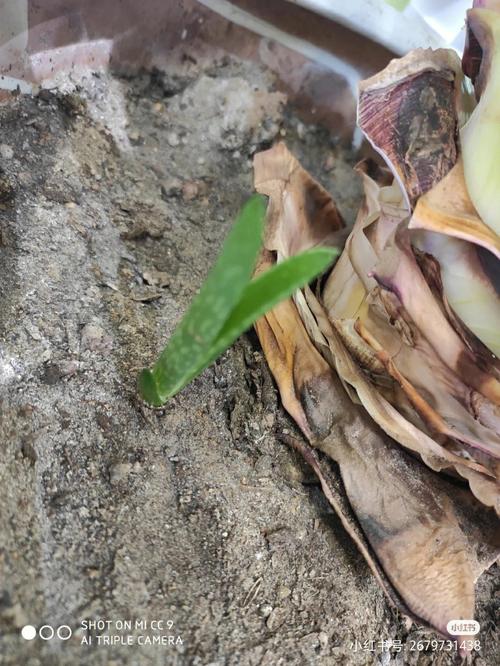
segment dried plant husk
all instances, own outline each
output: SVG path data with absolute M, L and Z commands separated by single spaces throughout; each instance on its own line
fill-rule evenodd
M 412 248 L 407 244 L 409 208 L 398 185 L 387 185 L 387 176 L 365 164 L 360 167 L 365 186 L 365 199 L 341 257 L 321 290 L 304 289 L 296 299 L 282 303 L 255 324 L 268 363 L 278 384 L 284 406 L 297 423 L 310 445 L 297 445 L 319 475 L 323 488 L 393 603 L 445 634 L 448 619 L 473 616 L 475 578 L 499 556 L 500 544 L 498 521 L 492 508 L 500 509 L 498 481 L 500 442 L 489 421 L 499 418 L 495 403 L 486 394 L 498 390 L 487 364 L 479 371 L 475 368 L 474 387 L 458 361 L 462 353 L 473 354 L 448 320 L 443 302 L 433 308 L 434 325 L 444 326 L 445 343 L 453 342 L 451 353 L 438 351 L 422 330 L 426 322 L 414 321 L 412 304 L 400 290 L 400 280 L 395 263 Z M 316 194 L 323 191 L 281 144 L 255 157 L 255 189 L 269 196 L 268 231 L 259 269 L 302 248 L 303 243 L 333 243 L 340 226 L 335 206 Z M 349 525 L 345 508 L 335 499 L 318 455 L 310 447 L 338 463 L 345 494 L 362 530 L 362 539 Z M 415 256 L 404 261 L 405 279 L 418 279 L 427 305 L 436 299 L 435 281 L 427 281 Z M 482 423 L 472 415 L 471 399 L 482 413 Z M 466 478 L 472 493 L 459 483 Z
M 473 617 L 474 579 L 499 556 L 500 546 L 500 330 L 498 217 L 500 184 L 495 166 L 500 150 L 498 124 L 500 57 L 496 52 L 500 30 L 500 17 L 494 0 L 476 0 L 476 8 L 468 13 L 468 41 L 462 67 L 472 78 L 478 105 L 470 94 L 457 56 L 452 50 L 418 50 L 390 63 L 383 71 L 360 84 L 357 123 L 393 173 L 366 161 L 357 166 L 366 194 L 336 267 L 313 289 L 308 286 L 257 323 L 256 328 L 284 404 L 310 444 L 294 444 L 317 472 L 326 495 L 360 548 L 389 598 L 406 612 L 446 634 L 446 622 L 453 617 Z M 311 246 L 339 242 L 343 222 L 328 194 L 304 171 L 282 143 L 255 157 L 255 189 L 269 196 L 268 227 L 261 263 L 268 264 Z M 348 520 L 346 505 L 339 501 L 338 487 L 332 490 L 328 459 L 337 461 L 348 503 L 361 528 L 363 539 Z M 497 130 L 487 149 L 487 133 Z M 480 192 L 483 177 L 486 195 Z
M 496 358 L 487 354 L 482 346 L 467 344 L 467 335 L 457 332 L 458 320 L 452 319 L 442 291 L 433 290 L 437 280 L 442 284 L 438 266 L 432 274 L 425 263 L 421 268 L 410 244 L 406 223 L 408 212 L 398 185 L 380 187 L 368 174 L 366 164 L 360 167 L 365 187 L 365 200 L 341 257 L 327 280 L 319 302 L 308 288 L 294 298 L 311 341 L 320 348 L 329 350 L 334 359 L 346 349 L 359 366 L 359 373 L 351 362 L 339 376 L 357 393 L 357 398 L 386 432 L 412 451 L 417 452 L 435 470 L 447 469 L 468 479 L 476 496 L 487 505 L 500 509 L 498 484 L 500 451 L 500 387 Z M 324 192 L 298 164 L 281 143 L 270 151 L 258 154 L 255 160 L 255 184 L 257 190 L 269 196 L 269 229 L 266 235 L 266 249 L 285 257 L 314 243 L 333 243 L 341 223 L 334 204 L 326 205 Z M 281 207 L 287 212 L 287 226 L 281 222 Z M 328 215 L 317 216 L 318 211 L 328 211 Z M 315 224 L 308 223 L 308 214 Z
M 468 12 L 466 23 L 466 36 L 462 60 L 462 68 L 464 73 L 471 81 L 475 87 L 476 97 L 480 98 L 487 76 L 488 61 L 491 56 L 491 52 L 486 54 L 486 61 L 484 60 L 485 40 L 485 36 L 481 27 L 476 27 L 476 22 L 473 15 Z M 500 0 L 473 0 L 472 10 L 484 9 L 496 12 L 500 12 Z
M 444 177 L 456 163 L 458 152 L 457 140 L 460 122 L 459 113 L 465 112 L 463 105 L 466 98 L 462 90 L 463 75 L 459 58 L 454 51 L 447 49 L 417 49 L 402 58 L 393 60 L 384 70 L 360 83 L 358 106 L 358 124 L 376 151 L 380 153 L 393 172 L 407 198 L 408 206 L 413 206 L 418 198 Z
M 419 453 L 434 470 L 452 469 L 469 479 L 485 503 L 500 510 L 499 490 L 495 482 L 500 439 L 497 434 L 500 414 L 497 406 L 499 385 L 493 361 L 469 348 L 456 331 L 425 278 L 409 243 L 405 221 L 406 209 L 383 201 L 388 198 L 386 186 L 377 196 L 377 184 L 363 172 L 366 196 L 364 204 L 341 257 L 328 279 L 322 294 L 323 307 L 329 321 L 338 331 L 340 322 L 355 321 L 350 346 L 369 345 L 364 351 L 382 364 L 392 383 L 390 389 L 365 380 L 367 374 L 373 381 L 373 371 L 368 363 L 363 364 L 364 375 L 352 378 L 358 395 L 367 410 L 386 432 L 408 448 Z M 396 409 L 388 418 L 384 409 L 384 400 Z M 379 202 L 379 214 L 375 221 L 369 211 L 377 208 L 376 196 Z
M 464 158 L 460 153 L 457 130 L 460 125 L 460 113 L 462 94 L 458 89 L 461 79 L 457 68 L 458 58 L 451 50 L 425 51 L 419 50 L 392 62 L 383 72 L 361 83 L 358 113 L 362 129 L 372 144 L 386 159 L 413 208 L 409 229 L 425 230 L 415 234 L 404 234 L 407 246 L 417 241 L 441 263 L 444 298 L 456 324 L 461 318 L 466 329 L 473 332 L 493 354 L 500 354 L 500 313 L 498 269 L 490 270 L 491 261 L 484 262 L 482 252 L 477 246 L 484 247 L 498 258 L 500 254 L 500 238 L 494 229 L 484 223 L 469 195 L 464 176 Z M 410 286 L 411 251 L 401 253 L 394 249 L 386 252 L 385 271 L 391 273 L 390 260 L 395 273 L 386 277 L 390 282 L 397 273 L 406 295 L 405 308 L 410 310 L 410 315 L 421 320 L 422 334 L 432 337 L 429 328 L 439 322 L 437 317 L 426 317 L 421 280 Z M 448 86 L 448 96 L 436 97 L 436 104 L 443 104 L 441 115 L 422 103 L 422 81 L 431 73 L 441 81 L 454 76 L 454 88 Z M 463 362 L 462 374 L 467 373 L 471 363 L 471 354 L 459 346 L 447 327 L 447 338 L 451 345 L 441 344 L 437 349 L 448 365 L 454 366 L 460 356 Z M 412 143 L 423 147 L 418 152 L 403 145 L 399 130 L 403 111 L 405 122 L 413 127 Z M 486 379 L 481 390 L 472 374 L 472 386 L 486 394 L 492 400 L 498 403 L 498 389 Z M 466 135 L 483 102 L 482 100 L 462 129 L 462 138 Z M 415 183 L 422 185 L 423 180 L 413 177 L 401 177 L 401 164 L 406 175 L 425 174 L 425 187 L 416 188 Z M 478 156 L 474 155 L 471 168 L 476 172 L 480 170 Z M 394 109 L 390 104 L 387 112 L 385 95 L 395 98 Z M 436 232 L 445 236 L 445 240 L 426 232 Z M 439 305 L 437 301 L 431 308 L 434 312 Z M 476 84 L 483 70 L 483 61 Z M 399 233 L 400 246 L 404 236 Z M 431 62 L 436 69 L 429 70 Z M 384 279 L 383 270 L 378 277 Z M 419 284 L 420 290 L 417 296 L 416 289 Z
M 454 313 L 463 322 L 467 322 L 470 330 L 496 357 L 500 357 L 500 297 L 495 285 L 495 277 L 489 273 L 488 267 L 482 260 L 481 250 L 478 245 L 438 233 L 423 231 L 411 235 L 413 246 L 423 251 L 437 260 L 442 288 L 442 299 L 446 301 L 447 310 Z M 491 358 L 492 364 L 497 364 Z
M 269 197 L 265 234 L 265 247 L 270 251 L 276 252 L 278 260 L 319 245 L 335 246 L 341 237 L 341 231 L 345 225 L 341 215 L 328 192 L 305 171 L 283 142 L 279 142 L 272 150 L 256 154 L 254 161 L 256 189 Z M 300 212 L 300 205 L 305 206 L 314 213 L 316 224 L 312 227 L 305 227 Z M 285 226 L 281 224 L 281 210 L 282 206 L 290 210 L 289 223 Z
M 460 155 L 455 165 L 444 178 L 425 194 L 419 198 L 409 224 L 409 229 L 425 229 L 471 242 L 486 248 L 500 260 L 500 237 L 482 221 L 473 205 L 466 187 L 463 169 L 463 161 Z
M 474 33 L 470 24 L 466 21 L 466 36 L 462 60 L 462 68 L 465 75 L 475 84 L 481 68 L 481 64 L 483 56 L 483 50 L 479 42 Z M 473 4 L 473 8 L 484 8 L 500 12 L 500 0 L 474 0 Z M 477 97 L 481 96 L 479 87 L 477 90 Z

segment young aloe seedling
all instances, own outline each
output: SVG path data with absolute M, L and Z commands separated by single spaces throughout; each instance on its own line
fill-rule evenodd
M 225 242 L 221 254 L 195 299 L 152 369 L 144 369 L 139 376 L 139 393 L 146 402 L 155 406 L 161 406 L 197 376 L 219 356 L 246 330 L 261 316 L 309 282 L 327 268 L 338 252 L 333 248 L 312 249 L 285 260 L 253 279 L 252 275 L 260 248 L 267 200 L 261 195 L 254 195 L 245 204 Z

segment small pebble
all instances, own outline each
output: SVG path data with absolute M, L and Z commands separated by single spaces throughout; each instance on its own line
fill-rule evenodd
M 298 137 L 302 140 L 305 137 L 306 133 L 306 128 L 304 124 L 300 122 L 298 123 L 297 124 L 297 129 L 296 127 Z
M 162 195 L 165 197 L 173 197 L 178 195 L 182 192 L 183 184 L 179 178 L 174 177 L 165 181 L 162 185 Z
M 142 275 L 144 281 L 148 284 L 152 286 L 163 287 L 168 286 L 170 282 L 170 277 L 168 273 L 156 270 L 157 269 L 149 269 L 151 270 L 144 271 Z
M 14 155 L 14 151 L 11 146 L 10 146 L 6 144 L 0 144 L 0 156 L 4 159 L 12 159 Z
M 259 611 L 260 615 L 263 617 L 268 617 L 272 612 L 273 611 L 273 607 L 269 604 L 264 604 L 260 606 Z
M 271 631 L 275 630 L 284 623 L 285 619 L 285 613 L 281 609 L 277 608 L 273 609 L 269 616 L 268 616 L 266 624 L 267 628 Z
M 24 327 L 33 340 L 37 341 L 41 341 L 42 337 L 38 328 L 34 325 L 30 323 Z
M 198 196 L 199 192 L 199 185 L 194 181 L 186 181 L 182 187 L 182 196 L 185 201 L 190 201 L 194 199 Z
M 291 595 L 291 591 L 289 587 L 283 585 L 278 588 L 278 599 L 282 600 L 283 599 L 287 598 Z
M 110 480 L 112 484 L 116 484 L 123 480 L 127 478 L 130 473 L 132 469 L 132 465 L 129 463 L 119 463 L 110 467 L 109 471 L 110 475 Z
M 168 144 L 172 147 L 176 147 L 179 145 L 180 141 L 178 135 L 174 132 L 170 132 L 167 136 L 167 140 Z
M 61 374 L 58 366 L 54 364 L 50 364 L 45 367 L 41 377 L 42 382 L 48 385 L 54 385 L 58 382 L 61 377 Z
M 111 350 L 112 344 L 112 340 L 99 325 L 92 324 L 88 324 L 82 329 L 81 340 L 83 349 L 87 349 L 91 351 L 98 351 L 102 352 Z

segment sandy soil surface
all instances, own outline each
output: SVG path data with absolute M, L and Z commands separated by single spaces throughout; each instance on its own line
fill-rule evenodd
M 239 207 L 252 190 L 251 155 L 282 137 L 303 163 L 334 195 L 346 219 L 352 222 L 361 191 L 351 169 L 356 159 L 322 128 L 301 123 L 268 72 L 248 63 L 226 60 L 201 69 L 192 63 L 172 73 L 147 73 L 131 78 L 89 75 L 79 91 L 66 95 L 45 92 L 36 98 L 20 96 L 0 109 L 0 255 L 0 665 L 276 665 L 451 664 L 454 659 L 446 652 L 412 651 L 415 640 L 436 637 L 422 628 L 408 625 L 388 604 L 365 563 L 325 501 L 310 472 L 280 440 L 280 433 L 294 428 L 280 407 L 277 394 L 254 334 L 250 332 L 161 411 L 145 410 L 135 397 L 137 371 L 153 361 L 212 264 Z M 499 570 L 493 567 L 479 582 L 477 610 L 483 648 L 474 665 L 500 664 L 499 638 L 494 628 L 500 600 Z M 19 630 L 26 624 L 69 625 L 74 635 L 68 640 L 22 640 Z M 175 645 L 138 645 L 139 636 L 174 636 Z M 84 631 L 82 621 L 110 620 L 105 630 Z M 104 645 L 97 635 L 115 636 L 116 645 Z M 397 641 L 389 651 L 380 650 L 379 640 Z M 130 632 L 119 625 L 127 619 L 133 623 Z M 373 640 L 374 652 L 359 648 Z

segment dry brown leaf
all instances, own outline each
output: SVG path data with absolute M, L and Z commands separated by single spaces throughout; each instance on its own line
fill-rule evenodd
M 474 606 L 474 581 L 480 570 L 494 561 L 500 551 L 492 526 L 493 516 L 482 515 L 485 524 L 480 529 L 470 515 L 469 502 L 463 502 L 457 511 L 453 486 L 440 479 L 394 445 L 371 420 L 363 408 L 353 404 L 317 350 L 305 342 L 305 332 L 293 301 L 286 301 L 257 324 L 257 332 L 287 408 L 311 443 L 339 464 L 347 496 L 369 546 L 353 530 L 339 501 L 332 498 L 328 483 L 311 453 L 306 454 L 303 447 L 298 447 L 319 476 L 327 497 L 337 511 L 391 601 L 404 612 L 446 633 L 446 622 L 457 617 L 472 617 Z M 275 354 L 277 348 L 293 350 L 286 370 Z M 484 554 L 482 563 L 478 562 L 477 551 Z
M 366 543 L 349 530 L 386 592 L 405 611 L 445 633 L 448 619 L 473 616 L 475 577 L 497 557 L 500 549 L 498 526 L 494 513 L 473 499 L 466 491 L 435 473 L 398 446 L 394 440 L 418 454 L 433 470 L 452 469 L 468 480 L 473 493 L 486 505 L 499 507 L 499 489 L 489 465 L 491 450 L 474 457 L 462 457 L 463 446 L 475 449 L 464 432 L 457 433 L 402 374 L 391 358 L 380 353 L 388 340 L 407 347 L 409 355 L 420 330 L 407 314 L 383 320 L 379 311 L 396 305 L 376 280 L 388 245 L 409 212 L 398 189 L 380 185 L 368 176 L 369 169 L 362 167 L 367 197 L 343 253 L 326 284 L 320 302 L 311 289 L 304 289 L 298 298 L 283 303 L 255 324 L 267 360 L 278 384 L 283 403 L 313 447 L 338 462 L 346 494 L 360 524 Z M 324 191 L 301 168 L 282 144 L 255 157 L 255 189 L 270 196 L 268 233 L 260 270 L 278 257 L 285 257 L 314 243 L 332 243 L 338 228 L 336 209 L 324 199 Z M 301 450 L 318 474 L 326 494 L 346 525 L 345 510 L 331 493 L 318 457 L 304 445 Z M 425 350 L 460 394 L 461 381 L 429 344 L 417 350 L 420 355 Z M 318 207 L 310 205 L 320 191 L 321 209 L 328 212 L 315 230 Z M 383 348 L 373 343 L 373 328 L 386 331 Z M 496 386 L 485 370 L 479 385 Z M 369 335 L 361 336 L 355 322 L 371 327 Z M 469 412 L 461 405 L 455 408 L 466 424 Z M 424 278 L 420 289 L 428 288 L 427 298 L 435 298 Z M 438 305 L 435 317 L 445 316 Z M 362 404 L 354 404 L 349 396 L 355 396 Z M 420 269 L 416 261 L 410 274 Z M 439 435 L 438 442 L 427 429 Z M 462 349 L 463 339 L 454 342 Z M 452 336 L 457 335 L 447 320 Z
M 466 188 L 463 170 L 463 162 L 460 157 L 455 165 L 444 178 L 431 189 L 419 198 L 409 224 L 409 229 L 422 229 L 437 232 L 478 244 L 489 250 L 500 259 L 500 239 L 497 234 L 481 221 L 471 201 Z
M 412 206 L 421 194 L 425 193 L 444 177 L 456 162 L 458 151 L 456 142 L 458 129 L 457 110 L 462 75 L 460 61 L 456 53 L 449 49 L 416 49 L 404 57 L 394 60 L 382 71 L 360 83 L 358 106 L 358 124 L 376 151 L 380 153 L 395 175 Z
M 319 245 L 335 246 L 339 239 L 339 232 L 344 226 L 343 220 L 329 193 L 305 171 L 282 141 L 271 149 L 256 154 L 254 160 L 254 184 L 257 191 L 269 197 L 269 206 L 267 216 L 265 236 L 265 248 L 276 253 L 279 259 Z M 280 214 L 282 206 L 290 211 L 289 223 L 286 227 L 280 224 Z M 314 216 L 315 222 L 314 226 L 308 225 L 308 219 L 310 215 Z

